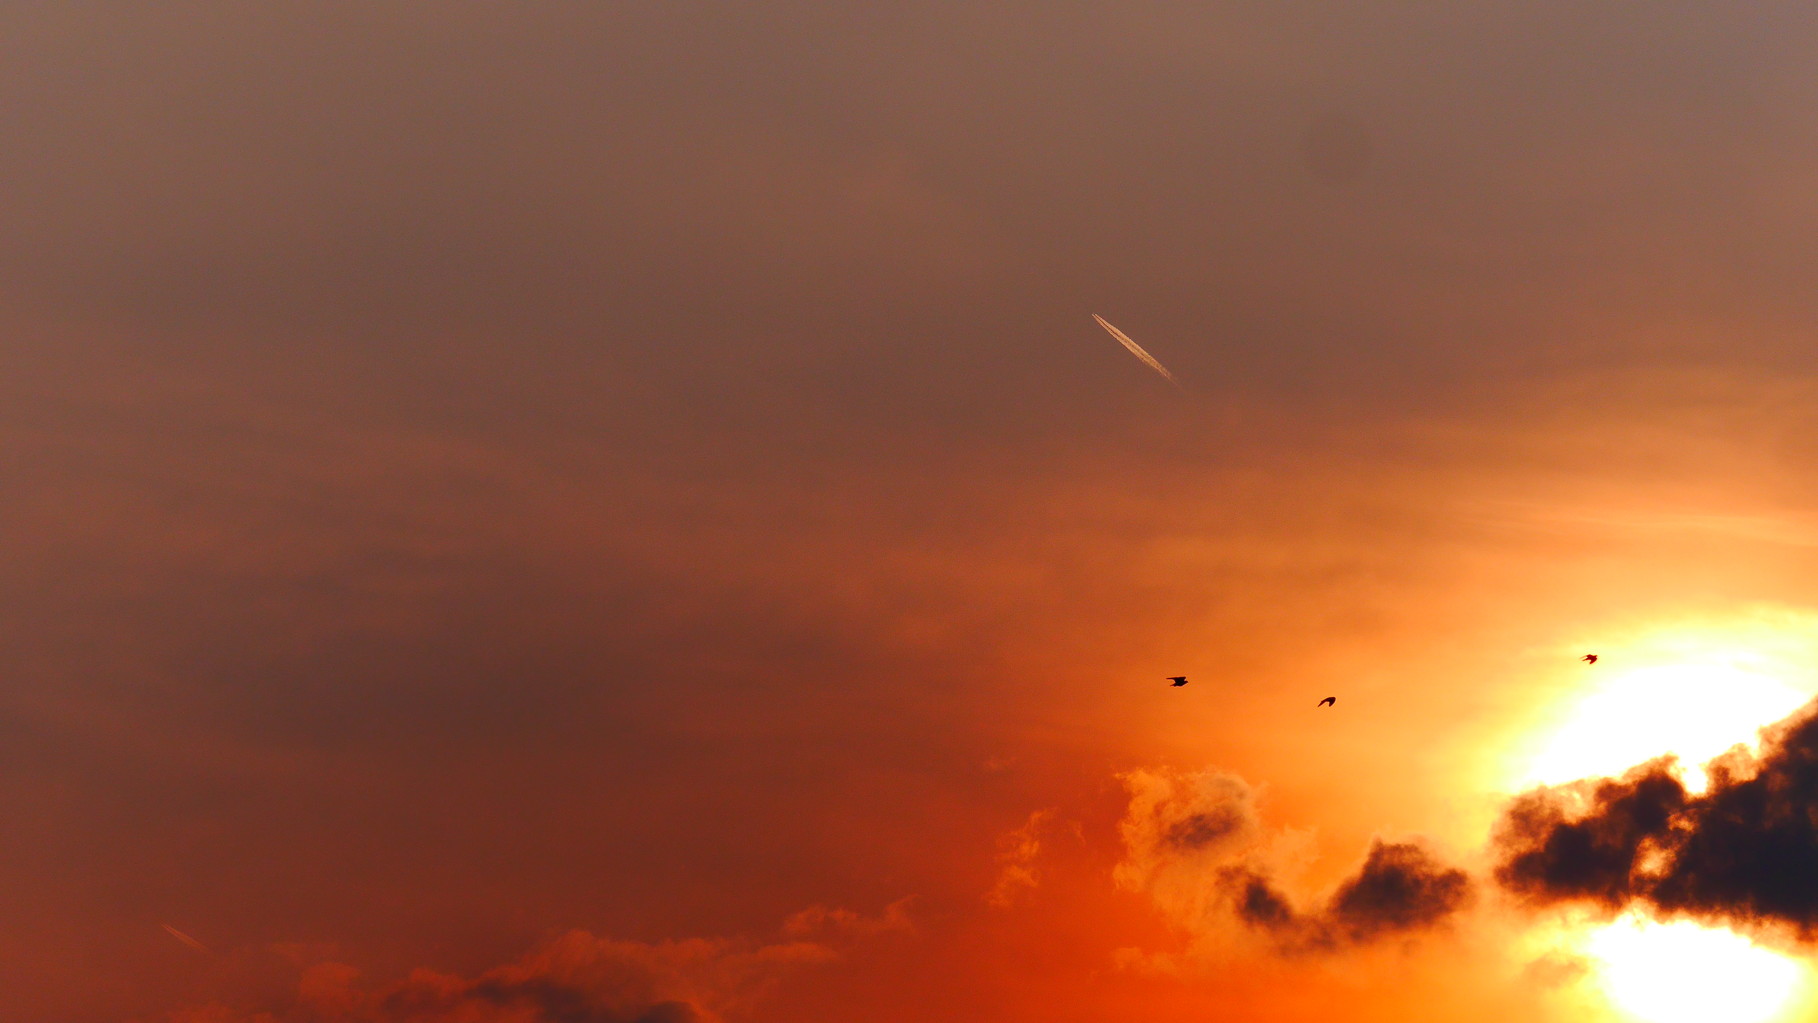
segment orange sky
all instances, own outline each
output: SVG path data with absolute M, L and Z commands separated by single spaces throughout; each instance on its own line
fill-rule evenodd
M 0 10 L 0 344 L 0 597 L 0 1023 L 769 1023 L 950 1020 L 1623 1020 L 1581 911 L 1525 906 L 1496 882 L 1498 820 L 1540 761 L 1607 774 L 1703 738 L 1739 742 L 1818 690 L 1818 381 L 1813 362 L 1818 17 L 1796 5 L 1652 5 L 972 4 L 963 9 L 823 4 L 225 4 L 209 0 L 137 10 L 83 2 Z M 1403 926 L 1345 896 L 1375 842 L 1418 850 L 1464 894 Z M 1292 916 L 1272 929 L 1238 913 L 1239 873 L 1265 878 Z M 1094 325 L 1095 312 L 1129 333 L 1179 378 L 1174 390 Z M 1747 936 L 1804 965 L 1798 935 L 1756 919 Z M 1595 718 L 1633 693 L 1659 695 L 1655 717 Z

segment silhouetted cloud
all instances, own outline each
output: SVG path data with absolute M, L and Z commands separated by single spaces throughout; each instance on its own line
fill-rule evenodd
M 1306 951 L 1362 944 L 1431 927 L 1462 908 L 1473 888 L 1466 872 L 1442 865 L 1420 843 L 1375 841 L 1356 872 L 1338 885 L 1318 909 L 1302 910 L 1275 884 L 1254 806 L 1254 791 L 1240 778 L 1215 772 L 1178 773 L 1143 771 L 1124 776 L 1133 798 L 1122 825 L 1127 855 L 1116 871 L 1122 886 L 1146 891 L 1162 911 L 1190 930 L 1216 929 L 1232 916 L 1251 928 L 1265 932 L 1285 951 Z
M 1670 757 L 1638 766 L 1619 780 L 1591 780 L 1523 795 L 1506 814 L 1498 841 L 1503 860 L 1496 874 L 1502 885 L 1538 904 L 1580 900 L 1615 909 L 1639 902 L 1661 911 L 1735 923 L 1786 925 L 1808 940 L 1818 928 L 1818 754 L 1818 702 L 1765 732 L 1758 756 L 1737 749 L 1707 766 L 1708 790 L 1700 795 L 1687 794 Z
M 1357 875 L 1341 885 L 1332 898 L 1328 910 L 1329 919 L 1353 941 L 1368 941 L 1378 936 L 1420 929 L 1433 925 L 1462 906 L 1470 890 L 1470 882 L 1464 871 L 1443 866 L 1417 843 L 1386 843 L 1377 839 Z
M 1279 931 L 1292 927 L 1297 919 L 1293 908 L 1282 894 L 1275 890 L 1268 878 L 1254 871 L 1242 870 L 1229 874 L 1229 880 L 1237 895 L 1236 908 L 1240 918 L 1253 926 Z
M 1636 859 L 1647 841 L 1662 836 L 1675 815 L 1686 808 L 1687 796 L 1668 759 L 1639 766 L 1619 780 L 1607 780 L 1560 789 L 1541 789 L 1518 798 L 1505 815 L 1505 832 L 1499 840 L 1507 855 L 1496 874 L 1506 888 L 1543 901 L 1577 898 L 1619 908 L 1637 894 L 1631 883 Z M 1588 810 L 1575 814 L 1571 812 L 1577 800 L 1588 800 Z
M 1269 932 L 1288 950 L 1330 949 L 1347 944 L 1365 944 L 1377 939 L 1427 929 L 1462 908 L 1471 893 L 1471 883 L 1464 871 L 1439 864 L 1418 842 L 1385 842 L 1377 838 L 1357 873 L 1340 884 L 1318 912 L 1297 912 L 1288 898 L 1277 890 L 1267 876 L 1251 868 L 1232 872 L 1226 878 L 1239 918 L 1252 927 Z

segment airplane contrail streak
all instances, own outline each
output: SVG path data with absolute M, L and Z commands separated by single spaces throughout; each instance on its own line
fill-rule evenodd
M 212 954 L 211 950 L 194 938 L 167 924 L 161 924 L 164 930 L 177 940 L 201 952 Z
M 1169 370 L 1153 357 L 1135 341 L 1097 314 L 1092 314 L 1095 320 L 1130 352 L 1178 388 L 1180 386 Z

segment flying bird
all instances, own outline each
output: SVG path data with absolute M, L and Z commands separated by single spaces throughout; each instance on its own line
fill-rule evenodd
M 1188 683 L 1188 679 L 1184 676 L 1176 676 L 1172 677 L 1169 677 L 1173 687 L 1180 687 L 1185 685 Z
M 194 938 L 167 924 L 161 924 L 164 930 L 177 940 L 190 947 L 202 952 L 212 954 L 211 950 Z
M 1319 702 L 1318 706 L 1322 707 L 1330 705 L 1335 705 L 1336 700 L 1336 696 L 1328 696 Z
M 1135 341 L 1097 314 L 1092 314 L 1096 322 L 1108 332 L 1135 356 L 1178 388 L 1180 386 L 1169 370 L 1162 365 Z
M 1595 664 L 1598 659 L 1598 655 L 1594 654 L 1586 654 L 1579 659 L 1588 664 Z

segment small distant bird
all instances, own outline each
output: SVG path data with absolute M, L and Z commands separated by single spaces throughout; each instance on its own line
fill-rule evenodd
M 1173 687 L 1180 687 L 1188 684 L 1188 679 L 1184 676 L 1175 676 L 1173 677 L 1169 677 Z
M 1598 655 L 1594 654 L 1586 654 L 1579 659 L 1588 664 L 1595 664 L 1598 659 Z
M 1335 705 L 1336 700 L 1336 696 L 1328 696 L 1319 702 L 1318 706 L 1322 707 L 1330 705 Z

